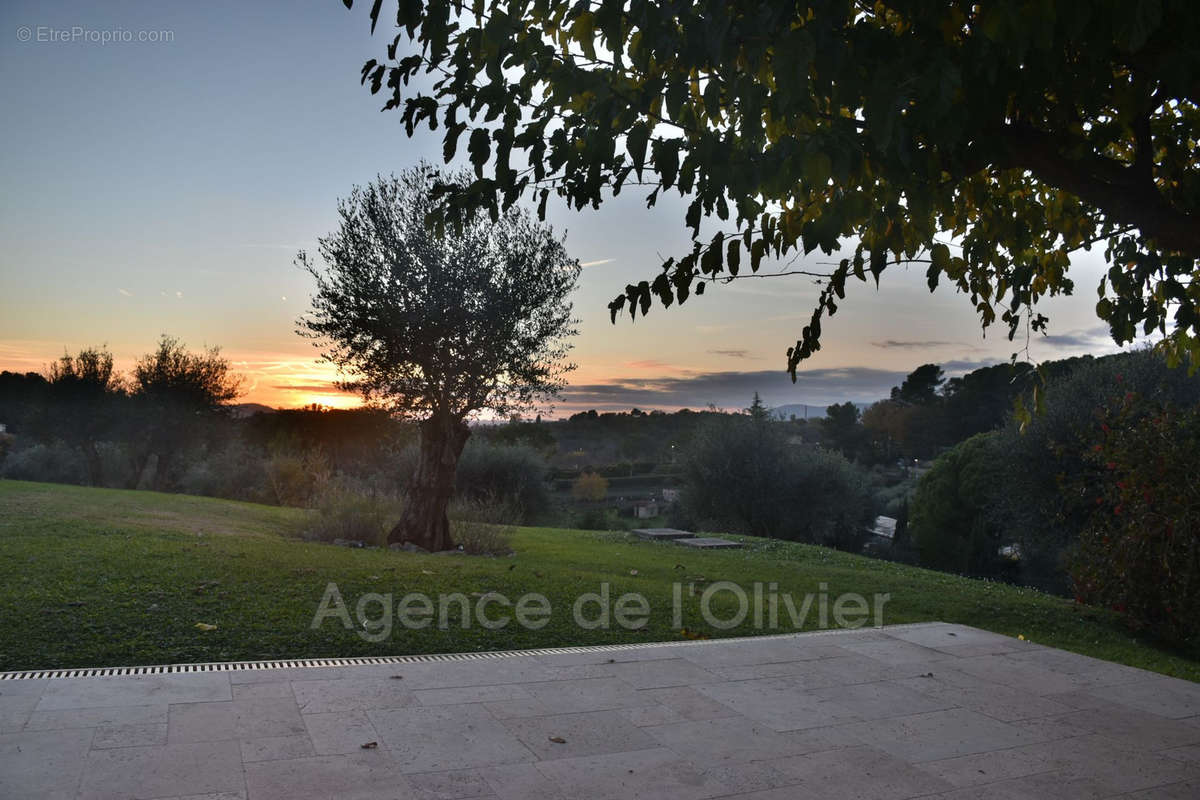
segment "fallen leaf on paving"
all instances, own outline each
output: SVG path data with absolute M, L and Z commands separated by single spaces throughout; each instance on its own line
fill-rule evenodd
M 560 737 L 554 736 L 550 736 L 549 741 L 559 744 L 565 744 L 566 740 Z
M 390 678 L 400 680 L 398 679 L 403 679 L 402 675 L 397 674 L 395 675 L 391 675 Z
M 361 749 L 376 749 L 378 746 L 378 742 L 373 741 L 360 745 Z

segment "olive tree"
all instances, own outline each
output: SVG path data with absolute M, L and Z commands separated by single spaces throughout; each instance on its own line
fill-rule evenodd
M 438 185 L 462 185 L 469 179 L 463 174 L 445 176 L 424 163 L 397 176 L 380 177 L 365 187 L 356 187 L 338 206 L 339 224 L 333 233 L 319 240 L 319 260 L 301 251 L 297 263 L 315 278 L 317 289 L 310 312 L 300 320 L 300 333 L 314 339 L 345 377 L 343 386 L 403 417 L 420 420 L 419 461 L 410 479 L 402 517 L 388 535 L 388 543 L 410 543 L 434 552 L 452 547 L 446 510 L 454 488 L 457 463 L 470 433 L 469 418 L 485 410 L 501 416 L 527 409 L 557 393 L 570 366 L 566 359 L 575 325 L 569 296 L 579 275 L 579 263 L 567 255 L 563 240 L 525 211 L 513 206 L 493 218 L 481 211 L 462 216 L 457 226 L 434 230 L 426 225 Z

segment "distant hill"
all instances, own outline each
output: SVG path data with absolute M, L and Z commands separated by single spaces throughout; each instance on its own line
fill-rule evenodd
M 231 406 L 231 412 L 234 417 L 240 419 L 250 417 L 259 414 L 271 414 L 275 413 L 277 409 L 260 403 L 242 403 Z
M 813 405 L 796 403 L 781 405 L 770 410 L 776 418 L 786 420 L 794 416 L 798 419 L 816 419 L 825 417 L 827 405 Z M 865 402 L 854 402 L 861 411 L 869 407 L 873 403 Z

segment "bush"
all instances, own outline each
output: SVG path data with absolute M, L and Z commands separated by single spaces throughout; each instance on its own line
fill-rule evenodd
M 238 440 L 220 449 L 204 452 L 188 461 L 178 480 L 178 488 L 182 493 L 256 502 L 277 502 L 276 490 L 269 482 L 267 465 L 263 454 Z
M 402 505 L 394 496 L 368 493 L 338 480 L 327 484 L 314 498 L 314 511 L 304 522 L 301 532 L 303 538 L 314 541 L 332 542 L 339 539 L 362 542 L 368 545 L 383 546 L 390 528 L 399 519 Z
M 1130 392 L 1119 404 L 1101 414 L 1096 441 L 1085 458 L 1093 473 L 1077 487 L 1094 507 L 1071 561 L 1070 572 L 1078 601 L 1105 606 L 1126 614 L 1134 627 L 1145 628 L 1177 644 L 1200 644 L 1200 496 L 1195 479 L 1200 472 L 1200 406 L 1181 411 L 1170 405 L 1148 414 L 1140 397 Z
M 808 446 L 789 444 L 780 423 L 748 416 L 715 421 L 700 432 L 690 448 L 683 469 L 682 513 L 708 529 L 814 543 L 849 550 L 860 550 L 875 514 L 875 505 L 864 473 L 839 454 Z
M 536 450 L 526 445 L 494 445 L 482 440 L 469 440 L 458 463 L 456 478 L 456 492 L 460 498 L 502 508 L 512 515 L 506 522 L 524 522 L 543 512 L 549 506 L 549 493 L 545 481 L 546 463 Z
M 921 565 L 971 576 L 998 577 L 1010 572 L 1012 562 L 999 556 L 1000 547 L 1006 544 L 1005 531 L 994 519 L 996 495 L 1003 483 L 1004 466 L 999 448 L 1001 437 L 996 432 L 974 435 L 938 458 L 930 471 L 920 479 L 912 503 L 908 532 L 918 551 Z
M 612 520 L 608 510 L 603 508 L 591 508 L 581 512 L 573 522 L 573 527 L 582 530 L 613 530 L 614 528 Z
M 83 455 L 59 441 L 48 444 L 36 444 L 23 449 L 15 448 L 0 466 L 2 476 L 10 479 L 84 485 L 88 483 L 88 471 Z
M 318 449 L 309 449 L 302 453 L 286 452 L 275 453 L 266 463 L 267 480 L 275 503 L 282 506 L 314 507 L 331 477 L 327 459 Z
M 513 528 L 506 523 L 512 520 L 517 512 L 511 507 L 501 502 L 458 498 L 453 504 L 449 512 L 451 523 L 451 538 L 465 553 L 477 555 L 508 555 L 512 550 L 510 543 Z
M 607 495 L 609 484 L 608 479 L 599 474 L 592 472 L 582 474 L 572 482 L 571 493 L 576 500 L 585 501 L 603 501 Z

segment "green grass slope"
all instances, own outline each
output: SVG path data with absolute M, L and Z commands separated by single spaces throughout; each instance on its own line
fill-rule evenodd
M 1200 663 L 1133 638 L 1114 615 L 1030 590 L 904 566 L 806 545 L 747 538 L 744 550 L 693 552 L 672 544 L 636 542 L 621 534 L 530 528 L 519 529 L 512 540 L 516 555 L 506 558 L 421 555 L 307 543 L 294 538 L 303 511 L 195 497 L 6 481 L 0 483 L 0 670 L 306 657 L 364 656 L 677 640 L 683 635 L 672 624 L 673 583 L 682 582 L 682 624 L 695 635 L 736 636 L 793 630 L 782 609 L 779 629 L 755 628 L 753 612 L 738 626 L 721 631 L 704 626 L 699 613 L 700 589 L 716 581 L 732 581 L 750 592 L 754 582 L 773 583 L 800 602 L 826 584 L 830 601 L 840 593 L 890 594 L 882 620 L 887 624 L 937 620 L 956 622 L 1198 681 Z M 372 593 L 391 595 L 393 605 L 408 593 L 465 594 L 472 603 L 494 591 L 515 601 L 530 591 L 544 595 L 551 603 L 550 622 L 536 631 L 512 624 L 491 631 L 472 619 L 465 630 L 455 609 L 450 630 L 404 628 L 397 622 L 386 639 L 372 643 L 331 617 L 314 629 L 313 618 L 330 583 L 335 583 L 353 615 L 357 601 Z M 582 592 L 599 592 L 606 582 L 612 602 L 626 592 L 640 593 L 650 602 L 651 618 L 642 630 L 582 629 L 573 622 L 572 605 Z M 714 596 L 713 607 L 722 618 L 732 618 L 738 607 L 731 593 Z M 802 628 L 821 628 L 815 605 Z M 380 606 L 368 600 L 367 615 L 377 618 Z

